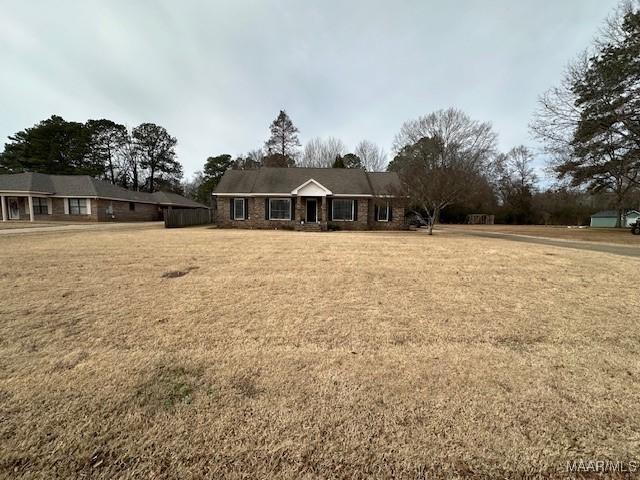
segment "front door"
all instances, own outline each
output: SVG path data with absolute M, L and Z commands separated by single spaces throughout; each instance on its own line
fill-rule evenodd
M 317 199 L 306 199 L 306 221 L 309 223 L 317 223 Z
M 14 220 L 19 220 L 19 209 L 18 198 L 14 197 L 9 197 L 7 198 L 9 213 L 9 219 Z

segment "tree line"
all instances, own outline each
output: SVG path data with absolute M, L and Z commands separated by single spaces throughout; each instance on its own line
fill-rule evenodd
M 555 178 L 555 185 L 542 190 L 534 168 L 534 152 L 522 144 L 505 153 L 497 150 L 497 135 L 490 123 L 475 120 L 457 109 L 439 110 L 403 123 L 393 142 L 393 158 L 387 163 L 387 153 L 371 141 L 363 140 L 351 151 L 337 138 L 311 138 L 302 148 L 298 129 L 285 111 L 281 110 L 270 126 L 270 135 L 262 147 L 234 158 L 228 154 L 211 156 L 191 180 L 181 183 L 182 169 L 175 155 L 176 140 L 157 124 L 145 123 L 130 130 L 109 120 L 89 120 L 85 123 L 69 122 L 55 116 L 10 137 L 0 158 L 0 172 L 40 171 L 47 173 L 83 173 L 106 179 L 123 187 L 152 191 L 160 188 L 183 189 L 186 195 L 208 204 L 213 190 L 227 169 L 248 169 L 264 167 L 320 167 L 359 168 L 369 171 L 396 171 L 403 181 L 402 197 L 408 199 L 408 209 L 431 225 L 440 220 L 461 222 L 468 213 L 495 213 L 499 222 L 583 224 L 596 209 L 613 208 L 619 212 L 618 225 L 626 208 L 640 206 L 640 17 L 638 2 L 625 2 L 616 10 L 592 45 L 569 66 L 560 84 L 542 95 L 530 127 L 533 136 L 540 141 L 548 160 L 548 170 Z
M 37 172 L 51 174 L 83 174 L 109 181 L 113 184 L 134 190 L 153 192 L 160 189 L 181 192 L 183 172 L 181 164 L 177 161 L 175 149 L 177 139 L 171 136 L 164 127 L 151 123 L 143 123 L 131 129 L 107 119 L 88 120 L 84 123 L 68 121 L 57 115 L 53 116 L 11 136 L 0 156 L 0 173 Z
M 522 145 L 505 154 L 496 151 L 496 136 L 489 123 L 474 121 L 462 112 L 452 109 L 436 112 L 405 123 L 395 139 L 394 150 L 398 153 L 388 167 L 403 178 L 410 205 L 417 216 L 425 216 L 430 227 L 439 219 L 445 209 L 450 217 L 465 211 L 482 211 L 497 212 L 499 221 L 517 223 L 584 223 L 595 209 L 614 208 L 618 213 L 617 225 L 621 227 L 626 208 L 640 207 L 640 13 L 637 2 L 624 2 L 609 19 L 594 44 L 569 66 L 560 85 L 542 95 L 530 128 L 549 156 L 548 169 L 555 177 L 557 185 L 542 192 L 537 187 L 537 177 L 532 167 L 533 153 Z
M 209 204 L 211 200 L 211 193 L 225 172 L 230 169 L 252 169 L 266 167 L 292 168 L 297 167 L 320 168 L 357 168 L 369 171 L 384 171 L 387 164 L 387 153 L 372 141 L 362 139 L 351 153 L 342 141 L 334 137 L 323 139 L 319 137 L 311 138 L 302 149 L 299 137 L 299 131 L 285 110 L 281 110 L 269 127 L 270 135 L 261 149 L 256 149 L 234 158 L 229 153 L 208 157 L 202 170 L 197 171 L 192 179 L 184 184 L 185 194 L 203 203 Z

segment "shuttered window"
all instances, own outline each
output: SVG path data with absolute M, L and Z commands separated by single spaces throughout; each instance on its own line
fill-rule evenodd
M 270 198 L 269 201 L 269 220 L 291 220 L 291 199 L 287 198 Z
M 389 220 L 389 204 L 387 201 L 386 203 L 377 207 L 377 221 L 384 222 L 388 222 Z
M 32 197 L 34 214 L 39 214 L 44 215 L 48 214 L 48 201 L 46 198 L 34 197 L 33 199 Z
M 332 204 L 332 219 L 335 221 L 354 221 L 354 201 L 349 199 L 333 199 Z
M 87 199 L 69 198 L 69 213 L 72 215 L 88 215 L 87 204 Z
M 234 201 L 234 219 L 237 220 L 244 220 L 245 218 L 245 199 L 243 198 L 235 198 Z

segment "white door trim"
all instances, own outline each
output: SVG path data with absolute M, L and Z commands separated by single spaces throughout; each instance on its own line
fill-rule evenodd
M 19 220 L 20 218 L 20 213 L 19 208 L 18 197 L 6 197 L 8 209 L 9 217 L 10 220 Z M 11 202 L 15 200 L 16 208 L 15 212 L 12 211 L 11 206 Z

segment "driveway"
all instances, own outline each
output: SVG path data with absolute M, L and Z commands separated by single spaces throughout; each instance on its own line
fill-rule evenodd
M 640 258 L 640 247 L 590 242 L 563 240 L 506 233 L 482 231 L 469 229 L 464 229 L 448 228 L 440 224 L 436 229 L 449 233 L 486 238 L 496 238 L 518 242 L 528 243 L 590 251 Z

